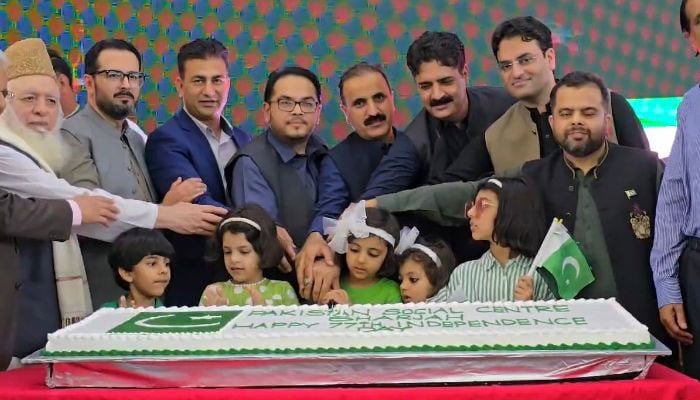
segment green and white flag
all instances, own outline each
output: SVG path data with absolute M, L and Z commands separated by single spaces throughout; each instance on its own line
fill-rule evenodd
M 572 299 L 585 287 L 595 280 L 590 267 L 585 257 L 560 220 L 554 219 L 533 262 L 530 274 L 531 276 L 538 267 L 541 275 L 547 282 L 552 292 L 562 299 Z

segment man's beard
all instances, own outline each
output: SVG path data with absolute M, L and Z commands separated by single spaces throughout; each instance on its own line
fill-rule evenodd
M 99 93 L 95 95 L 97 108 L 113 120 L 123 120 L 133 113 L 135 108 L 135 103 L 130 104 L 126 104 L 116 100 L 115 98 L 110 99 Z M 128 94 L 131 95 L 130 91 Z
M 582 158 L 594 153 L 603 146 L 606 138 L 606 134 L 593 135 L 591 131 L 587 130 L 588 139 L 583 143 L 577 142 L 576 143 L 568 141 L 569 132 L 567 131 L 564 141 L 560 145 L 565 152 L 575 157 Z
M 0 124 L 4 124 L 10 131 L 18 136 L 25 141 L 29 148 L 39 155 L 54 172 L 59 173 L 68 159 L 67 154 L 69 150 L 62 137 L 60 131 L 61 123 L 63 119 L 63 114 L 60 110 L 57 122 L 54 127 L 47 131 L 38 131 L 22 123 L 17 116 L 9 103 L 0 116 Z

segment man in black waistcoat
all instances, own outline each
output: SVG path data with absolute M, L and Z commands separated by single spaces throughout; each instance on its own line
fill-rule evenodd
M 524 174 L 534 182 L 543 198 L 548 222 L 555 217 L 563 219 L 565 225 L 579 245 L 594 273 L 595 281 L 579 293 L 579 298 L 603 298 L 614 297 L 638 320 L 648 326 L 651 333 L 669 346 L 669 337 L 659 321 L 654 285 L 649 260 L 653 238 L 653 226 L 658 190 L 663 168 L 656 154 L 645 150 L 609 144 L 606 139 L 612 124 L 608 99 L 609 93 L 602 80 L 595 75 L 583 72 L 573 72 L 563 77 L 555 86 L 551 95 L 552 114 L 549 119 L 556 140 L 561 148 L 542 159 L 526 162 L 521 170 L 509 171 L 506 175 Z M 452 182 L 410 190 L 368 201 L 369 206 L 377 205 L 392 212 L 416 210 L 442 224 L 464 224 L 464 204 L 474 199 L 479 181 L 467 182 Z
M 333 253 L 328 246 L 323 235 L 323 217 L 337 219 L 349 204 L 359 200 L 376 168 L 389 149 L 393 146 L 409 140 L 393 126 L 393 113 L 395 109 L 392 91 L 387 77 L 381 66 L 360 62 L 347 69 L 342 75 L 338 86 L 342 109 L 347 121 L 355 130 L 328 152 L 329 156 L 323 159 L 319 188 L 318 202 L 309 235 L 295 261 L 300 272 L 312 264 L 318 255 L 323 256 L 327 265 L 333 265 Z M 312 286 L 308 286 L 301 294 L 310 299 Z M 317 290 L 322 286 L 323 277 L 317 275 Z M 298 279 L 303 282 L 303 276 L 298 275 Z
M 296 276 L 290 270 L 298 247 L 304 243 L 314 214 L 322 160 L 326 154 L 326 146 L 314 132 L 319 122 L 321 109 L 321 89 L 319 80 L 313 72 L 299 66 L 290 66 L 274 71 L 269 75 L 264 93 L 263 114 L 269 129 L 238 151 L 226 169 L 226 175 L 232 200 L 236 207 L 249 203 L 258 204 L 270 215 L 277 225 L 278 237 L 285 251 L 282 274 L 279 270 L 269 271 L 268 278 L 288 281 L 296 287 Z

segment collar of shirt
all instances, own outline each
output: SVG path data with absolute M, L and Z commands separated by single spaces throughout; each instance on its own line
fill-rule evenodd
M 491 270 L 495 267 L 501 267 L 501 264 L 499 262 L 491 252 L 490 250 L 487 250 L 482 257 L 486 264 L 486 270 Z M 509 259 L 505 266 L 507 268 L 525 258 L 520 254 L 517 256 Z
M 76 114 L 76 113 L 80 111 L 80 109 L 81 109 L 79 104 L 77 104 L 75 109 L 67 115 L 64 116 L 64 119 L 70 118 L 71 117 Z
M 186 113 L 205 136 L 207 135 L 215 137 L 212 130 L 205 124 L 201 121 L 196 118 L 191 114 L 189 112 L 183 104 L 183 109 Z M 228 140 L 233 130 L 232 125 L 222 115 L 220 118 L 220 125 L 224 133 L 226 133 L 226 136 L 222 135 L 219 136 L 219 142 L 223 142 Z
M 604 142 L 605 149 L 594 168 L 588 173 L 593 172 L 594 179 L 598 179 L 597 173 L 598 169 L 603 163 L 606 159 L 609 151 L 609 145 L 606 139 Z M 576 176 L 576 171 L 580 169 L 571 164 L 564 153 L 562 153 L 562 156 L 566 165 L 572 173 L 572 181 Z
M 89 103 L 84 109 L 80 111 L 86 114 L 90 118 L 97 122 L 98 124 L 102 125 L 107 132 L 112 131 L 116 131 L 120 136 L 124 135 L 129 128 L 128 124 L 125 119 L 119 129 L 114 124 L 102 117 Z
M 547 123 L 549 123 L 548 118 L 552 113 L 551 107 L 550 103 L 547 103 L 545 112 L 541 113 L 540 113 L 539 109 L 535 107 L 535 108 L 526 107 L 526 108 L 530 113 L 532 120 L 536 123 L 539 119 L 544 118 L 545 118 Z
M 289 146 L 280 140 L 268 129 L 267 134 L 267 139 L 285 164 L 289 162 L 299 155 Z M 320 149 L 323 146 L 322 143 L 315 134 L 311 134 L 308 140 L 305 154 L 300 156 L 308 156 Z

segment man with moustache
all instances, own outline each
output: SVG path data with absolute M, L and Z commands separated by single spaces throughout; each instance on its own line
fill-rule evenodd
M 379 165 L 362 197 L 366 199 L 415 187 L 428 183 L 438 183 L 441 175 L 458 157 L 467 144 L 483 135 L 487 128 L 507 110 L 515 101 L 503 88 L 468 86 L 468 72 L 463 43 L 454 33 L 426 31 L 409 46 L 406 62 L 416 83 L 419 95 L 424 107 L 404 131 L 409 141 L 398 140 Z
M 323 236 L 323 217 L 337 219 L 349 204 L 359 200 L 372 174 L 392 145 L 403 133 L 393 128 L 393 113 L 395 109 L 392 92 L 388 79 L 381 66 L 360 62 L 347 69 L 342 75 L 338 86 L 342 109 L 347 121 L 355 130 L 333 148 L 323 160 L 319 182 L 318 200 L 309 235 L 295 260 L 298 273 L 314 262 L 316 255 L 321 254 L 328 265 L 333 265 L 333 253 L 328 246 Z M 323 279 L 314 279 L 318 288 L 323 286 Z M 302 296 L 310 298 L 310 285 Z
M 223 115 L 231 83 L 228 75 L 228 50 L 215 38 L 197 39 L 182 46 L 178 54 L 178 75 L 176 79 L 178 94 L 184 106 L 169 120 L 150 134 L 146 146 L 146 159 L 158 199 L 166 198 L 172 183 L 179 179 L 196 179 L 204 184 L 205 189 L 194 199 L 194 203 L 225 207 L 230 204 L 227 198 L 227 182 L 224 178 L 224 169 L 236 152 L 251 140 L 249 135 L 231 124 Z M 167 232 L 166 235 L 176 250 L 171 281 L 166 292 L 166 304 L 171 305 L 197 305 L 202 293 L 207 285 L 215 281 L 227 280 L 228 276 L 223 266 L 206 262 L 204 258 L 205 250 L 205 238 L 188 236 Z
M 550 93 L 556 82 L 555 77 L 556 59 L 551 32 L 545 24 L 530 16 L 514 18 L 501 22 L 492 35 L 491 44 L 505 88 L 519 101 L 514 104 L 480 136 L 470 143 L 455 161 L 434 183 L 454 181 L 471 181 L 492 173 L 500 174 L 509 169 L 517 167 L 530 160 L 541 158 L 558 149 L 548 119 L 551 112 L 549 101 Z M 640 122 L 626 99 L 618 93 L 611 92 L 610 100 L 613 120 L 609 140 L 614 143 L 649 150 L 649 145 Z
M 98 42 L 89 49 L 85 58 L 85 82 L 87 90 L 87 106 L 63 122 L 61 133 L 70 150 L 66 165 L 59 171 L 59 175 L 73 185 L 90 189 L 100 188 L 124 198 L 153 202 L 157 199 L 145 161 L 145 144 L 141 136 L 130 127 L 127 118 L 134 110 L 145 76 L 141 71 L 141 55 L 132 44 L 120 39 L 106 39 Z M 110 247 L 109 243 L 89 238 L 81 238 L 80 243 L 94 305 L 99 305 L 117 297 L 124 291 L 115 284 L 107 259 Z M 164 199 L 163 204 L 170 205 L 183 201 L 188 202 L 204 192 L 204 186 L 198 178 L 187 181 L 175 180 L 172 189 Z
M 526 175 L 535 183 L 544 200 L 547 223 L 556 217 L 561 219 L 578 244 L 593 270 L 595 281 L 580 292 L 578 298 L 605 298 L 614 297 L 637 319 L 649 327 L 651 333 L 668 345 L 669 338 L 659 321 L 656 304 L 656 293 L 649 263 L 657 194 L 663 168 L 655 153 L 644 150 L 612 144 L 607 139 L 613 123 L 610 111 L 609 92 L 602 80 L 593 74 L 576 71 L 568 74 L 559 80 L 552 90 L 550 101 L 552 112 L 549 120 L 556 141 L 561 148 L 544 158 L 527 162 L 519 169 L 507 171 L 506 176 Z M 414 210 L 444 225 L 461 225 L 465 224 L 464 205 L 473 199 L 480 181 L 466 182 L 451 182 L 419 188 L 377 198 L 368 202 L 369 206 L 378 206 L 393 212 Z
M 22 196 L 53 199 L 71 199 L 79 195 L 94 194 L 112 199 L 117 210 L 108 211 L 113 214 L 117 211 L 116 221 L 108 227 L 92 224 L 73 229 L 77 234 L 107 241 L 113 240 L 118 234 L 133 227 L 174 229 L 183 233 L 210 234 L 226 211 L 220 208 L 180 203 L 173 206 L 162 206 L 140 201 L 124 199 L 99 189 L 91 190 L 71 186 L 64 180 L 57 178 L 54 171 L 61 169 L 66 153 L 60 150 L 62 143 L 59 131 L 62 118 L 59 102 L 59 90 L 45 45 L 40 39 L 27 39 L 15 43 L 8 48 L 6 53 L 9 59 L 7 105 L 0 117 L 0 188 Z M 47 334 L 87 316 L 93 310 L 78 240 L 72 235 L 67 242 L 23 241 L 20 245 L 20 269 L 19 320 L 14 355 L 21 358 L 44 345 Z
M 263 113 L 268 129 L 237 153 L 229 167 L 231 197 L 235 206 L 251 203 L 259 204 L 273 219 L 277 225 L 278 237 L 285 251 L 285 260 L 291 264 L 295 256 L 296 248 L 303 244 L 314 216 L 314 208 L 317 200 L 319 177 L 323 173 L 321 164 L 326 152 L 325 144 L 314 133 L 319 122 L 321 109 L 321 88 L 319 80 L 313 72 L 298 66 L 288 66 L 274 71 L 269 75 L 264 93 Z M 269 278 L 286 280 L 296 287 L 296 276 L 292 274 L 276 275 Z M 291 266 L 287 264 L 286 272 L 291 272 Z M 270 271 L 273 275 L 279 271 Z
M 695 200 L 700 194 L 700 176 L 698 172 L 697 161 L 700 156 L 700 87 L 697 83 L 684 96 L 677 113 L 678 127 L 661 186 L 656 213 L 656 228 L 651 261 L 657 293 L 660 320 L 670 335 L 681 344 L 683 371 L 695 379 L 700 379 L 700 346 L 694 337 L 700 327 L 700 297 L 697 286 L 700 281 L 700 211 Z M 700 0 L 682 0 L 680 7 L 680 26 L 697 58 L 700 48 Z

